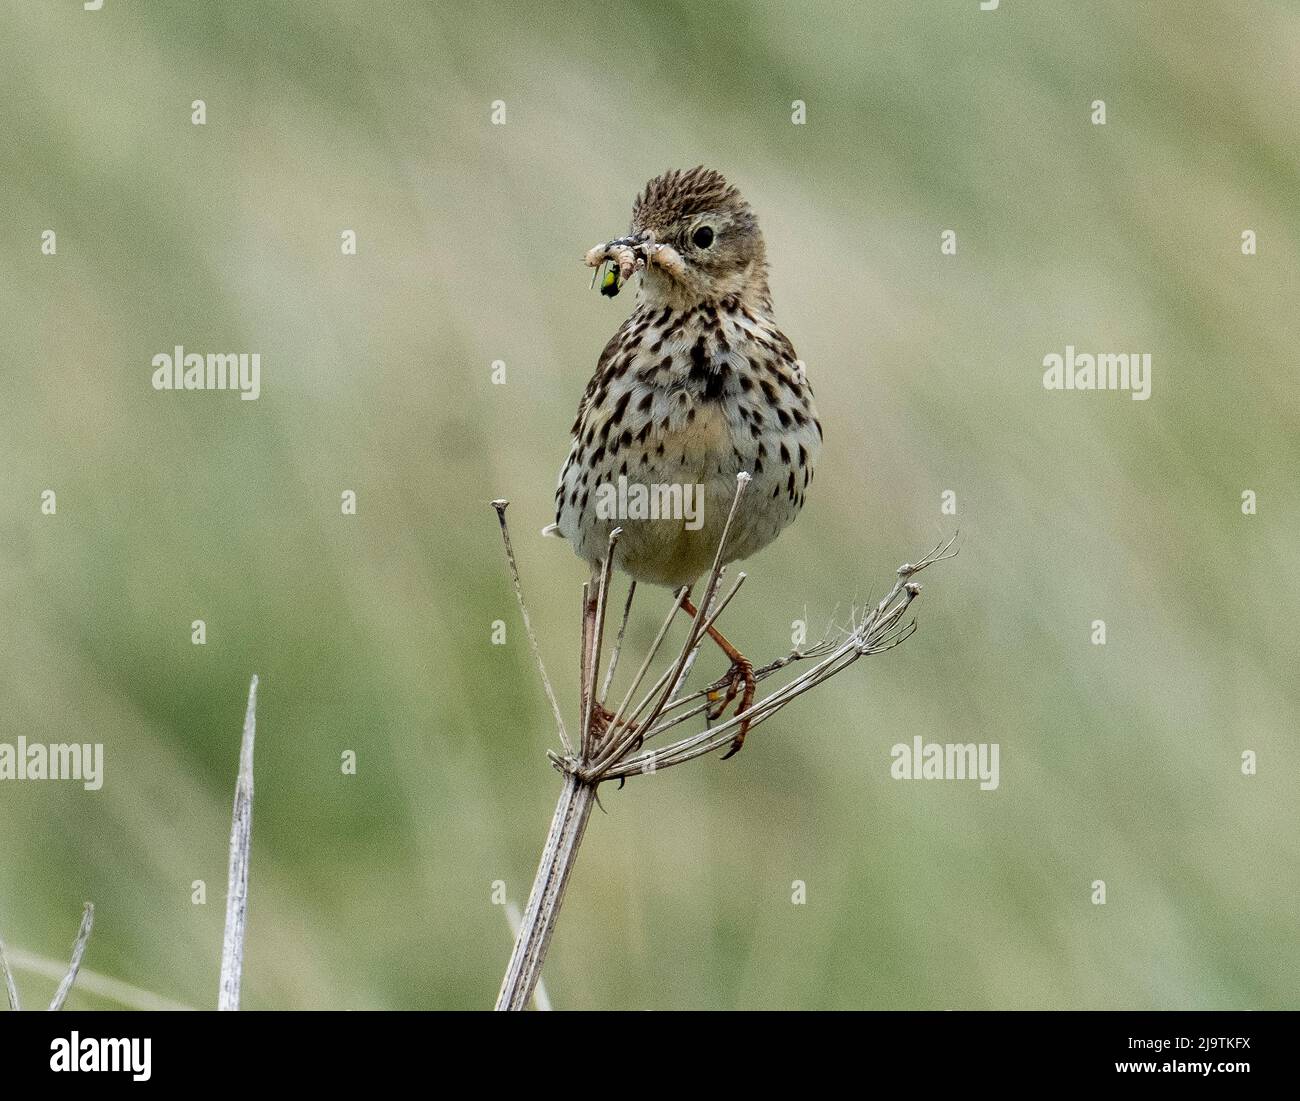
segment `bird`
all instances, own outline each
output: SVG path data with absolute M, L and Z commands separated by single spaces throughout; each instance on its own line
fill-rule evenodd
M 772 542 L 802 511 L 824 437 L 804 365 L 774 319 L 765 243 L 752 207 L 720 172 L 702 167 L 669 170 L 648 181 L 634 200 L 629 233 L 594 246 L 584 259 L 605 272 L 600 291 L 612 299 L 626 280 L 637 276 L 635 306 L 605 346 L 581 398 L 555 496 L 555 523 L 545 531 L 562 536 L 595 572 L 607 553 L 610 530 L 622 528 L 611 565 L 638 581 L 687 590 L 679 606 L 695 617 L 689 589 L 711 568 L 742 472 L 750 476 L 722 551 L 723 564 L 751 556 Z M 741 716 L 752 703 L 755 683 L 752 663 L 712 625 L 708 634 L 731 661 L 726 698 L 709 715 L 716 720 L 739 694 Z M 625 506 L 643 486 L 642 502 L 694 501 L 697 515 L 648 514 Z M 742 748 L 749 725 L 743 717 L 724 760 Z

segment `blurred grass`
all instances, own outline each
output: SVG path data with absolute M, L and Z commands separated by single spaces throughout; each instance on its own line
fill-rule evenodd
M 97 903 L 88 967 L 196 1006 L 215 1000 L 229 813 L 247 675 L 262 674 L 246 1005 L 250 1007 L 484 1007 L 495 993 L 509 944 L 492 880 L 523 901 L 557 786 L 541 755 L 552 737 L 501 563 L 489 499 L 507 496 L 535 616 L 570 700 L 580 567 L 563 545 L 540 541 L 574 406 L 601 346 L 628 306 L 588 294 L 581 251 L 624 227 L 638 186 L 664 168 L 705 162 L 726 172 L 758 209 L 768 240 L 779 320 L 810 367 L 828 443 L 804 518 L 760 558 L 731 624 L 752 655 L 781 653 L 805 607 L 814 627 L 949 531 L 939 494 L 957 492 L 963 554 L 929 578 L 917 638 L 790 709 L 728 766 L 697 765 L 610 795 L 589 836 L 547 969 L 558 1007 L 1294 1007 L 1297 984 L 1297 428 L 1299 11 L 1290 2 L 1004 5 L 984 14 L 974 1 L 781 4 L 530 5 L 108 3 L 96 14 L 72 4 L 8 4 L 0 44 L 0 325 L 0 690 L 0 740 L 103 741 L 108 778 L 98 794 L 67 783 L 0 785 L 0 925 L 10 945 L 60 958 L 85 898 Z M 174 346 L 262 352 L 262 399 L 154 393 L 149 357 Z M 1001 789 L 890 781 L 889 746 L 916 736 L 1002 743 Z M 1041 356 L 1066 345 L 1153 353 L 1152 399 L 1041 389 Z M 662 612 L 645 601 L 633 632 L 643 646 Z M 958 257 L 938 255 L 943 228 L 959 231 Z M 1259 256 L 1240 256 L 1241 229 L 1258 230 Z M 39 255 L 42 229 L 58 230 L 58 257 Z M 358 231 L 359 255 L 339 255 L 341 229 Z M 38 514 L 43 489 L 58 491 L 58 517 Z M 338 514 L 342 489 L 357 490 L 358 516 Z M 1244 748 L 1259 753 L 1259 776 L 1239 775 Z M 1242 489 L 1259 493 L 1259 516 L 1240 515 Z M 494 619 L 509 623 L 509 646 L 489 645 Z M 342 750 L 358 752 L 359 775 L 339 775 Z M 1087 122 L 1092 99 L 1107 101 L 1107 126 Z M 1108 882 L 1107 906 L 1088 903 L 1093 878 Z M 1107 621 L 1107 646 L 1088 643 L 1093 618 Z M 808 125 L 789 124 L 794 98 L 808 101 Z M 190 645 L 192 619 L 207 620 L 207 646 Z M 208 906 L 190 904 L 192 880 L 208 882 Z M 507 126 L 488 124 L 494 99 L 507 101 Z M 207 101 L 207 126 L 189 123 L 194 98 Z M 507 362 L 508 385 L 488 384 L 495 359 Z

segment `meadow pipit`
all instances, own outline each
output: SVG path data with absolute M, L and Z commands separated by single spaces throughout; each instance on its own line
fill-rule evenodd
M 703 168 L 670 171 L 650 181 L 635 201 L 629 235 L 597 246 L 587 254 L 587 264 L 605 270 L 601 292 L 613 296 L 626 279 L 639 272 L 636 307 L 605 346 L 579 406 L 570 450 L 559 479 L 555 528 L 594 569 L 606 554 L 611 528 L 622 527 L 613 564 L 635 579 L 677 588 L 691 585 L 710 568 L 743 470 L 752 476 L 723 549 L 724 563 L 747 557 L 770 543 L 801 511 L 823 437 L 802 363 L 773 318 L 764 242 L 751 207 L 719 173 Z M 751 663 L 715 628 L 709 633 L 732 662 L 726 696 L 709 716 L 716 719 L 742 691 L 741 711 L 753 702 L 754 678 Z M 740 750 L 749 724 L 743 722 L 726 757 Z M 682 608 L 694 616 L 688 593 Z

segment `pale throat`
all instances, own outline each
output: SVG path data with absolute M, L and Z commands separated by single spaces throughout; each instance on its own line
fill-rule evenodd
M 651 310 L 669 308 L 676 311 L 694 308 L 707 303 L 715 304 L 727 298 L 733 298 L 742 306 L 755 311 L 765 310 L 768 293 L 765 275 L 761 259 L 749 263 L 745 268 L 722 277 L 714 277 L 693 273 L 686 279 L 675 278 L 662 270 L 652 266 L 641 272 L 637 290 L 637 303 Z

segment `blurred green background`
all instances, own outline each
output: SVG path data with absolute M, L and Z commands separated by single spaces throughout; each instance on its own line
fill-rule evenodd
M 541 539 L 575 406 L 603 343 L 631 306 L 590 293 L 582 252 L 626 227 L 634 193 L 652 174 L 702 162 L 724 171 L 754 204 L 767 236 L 778 319 L 809 366 L 828 440 L 804 517 L 756 561 L 728 629 L 756 659 L 781 655 L 805 614 L 814 633 L 958 526 L 962 554 L 927 575 L 916 638 L 858 666 L 756 732 L 743 754 L 607 790 L 585 845 L 545 973 L 557 1008 L 1295 1008 L 1297 987 L 1300 446 L 1296 345 L 1300 274 L 1300 8 L 1289 2 L 1022 3 L 982 13 L 976 0 L 785 4 L 128 3 L 27 2 L 0 13 L 0 740 L 103 742 L 106 785 L 0 783 L 0 932 L 13 950 L 64 960 L 85 898 L 98 906 L 86 967 L 188 1006 L 215 1004 L 230 810 L 247 678 L 262 675 L 245 1005 L 251 1008 L 486 1008 L 494 999 L 511 940 L 492 882 L 523 904 L 559 784 L 543 753 L 555 740 L 508 583 L 489 499 L 505 496 L 543 649 L 572 716 L 581 567 L 563 543 Z M 174 347 L 262 353 L 262 398 L 154 392 L 150 359 Z M 1041 358 L 1065 348 L 1153 353 L 1153 397 L 1044 391 Z M 1001 788 L 891 780 L 889 749 L 912 738 L 1001 744 Z M 665 594 L 645 589 L 628 645 L 644 647 L 663 615 Z M 55 983 L 24 969 L 18 983 L 34 1005 Z M 940 256 L 941 230 L 958 231 L 958 255 Z M 1258 256 L 1241 255 L 1242 230 L 1258 232 Z M 358 515 L 340 515 L 342 490 L 357 491 Z M 358 256 L 341 255 L 342 230 L 357 231 Z M 71 1005 L 115 1004 L 81 989 Z

